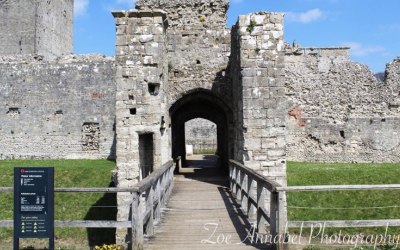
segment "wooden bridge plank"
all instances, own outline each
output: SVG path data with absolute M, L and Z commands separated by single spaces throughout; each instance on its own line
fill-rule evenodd
M 239 243 L 251 235 L 252 227 L 245 217 L 240 207 L 231 194 L 228 187 L 229 182 L 227 178 L 214 178 L 208 182 L 206 179 L 198 180 L 190 179 L 178 175 L 175 179 L 175 184 L 171 198 L 166 209 L 164 209 L 161 223 L 155 227 L 156 234 L 145 241 L 144 249 L 154 250 L 163 249 L 185 249 L 194 250 L 199 249 L 203 250 L 210 249 L 268 249 L 268 244 L 252 244 L 249 240 L 244 243 Z M 222 241 L 223 237 L 226 241 Z

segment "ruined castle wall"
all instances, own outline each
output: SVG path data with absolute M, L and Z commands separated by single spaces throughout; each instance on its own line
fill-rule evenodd
M 0 55 L 30 54 L 41 55 L 48 59 L 53 59 L 59 56 L 70 54 L 73 48 L 73 0 L 62 0 L 64 1 L 54 0 L 45 1 L 39 0 L 2 0 L 0 3 Z
M 28 56 L 14 57 L 0 57 L 0 145 L 0 159 L 10 159 L 17 158 L 22 159 L 97 158 L 115 158 L 114 145 L 115 89 L 114 79 L 115 68 L 113 59 L 96 56 L 75 56 L 65 57 L 53 63 L 38 61 Z
M 167 101 L 166 89 L 168 89 L 168 83 L 166 79 L 168 72 L 166 56 L 166 32 L 167 24 L 165 11 L 144 11 L 133 11 L 113 12 L 117 25 L 116 56 L 117 69 L 116 78 L 116 105 L 117 159 L 116 184 L 120 187 L 130 187 L 146 177 L 146 173 L 151 172 L 171 159 L 170 124 Z M 125 221 L 129 219 L 129 212 L 132 199 L 131 195 L 119 193 L 117 196 L 119 208 L 117 218 L 118 220 Z M 124 243 L 128 233 L 127 229 L 117 229 L 117 243 Z
M 0 2 L 0 35 L 0 55 L 25 54 L 29 54 L 34 53 L 36 45 L 35 44 L 35 33 L 36 28 L 34 19 L 36 12 L 36 6 L 35 1 L 19 0 L 4 0 Z
M 349 61 L 346 48 L 325 49 L 300 49 L 287 52 L 285 65 L 286 81 L 286 94 L 292 102 L 289 113 L 288 156 L 290 160 L 303 161 L 352 162 L 391 162 L 399 161 L 400 140 L 398 134 L 400 126 L 399 112 L 394 109 L 392 92 L 389 86 L 390 79 L 385 84 L 378 81 L 366 66 Z M 392 65 L 390 76 L 395 79 L 396 66 Z
M 36 37 L 37 50 L 36 53 L 44 56 L 49 59 L 53 59 L 59 56 L 71 54 L 73 50 L 73 0 L 46 0 L 48 1 L 38 0 L 37 3 L 38 4 L 36 18 L 37 18 Z
M 226 14 L 228 6 L 228 0 L 206 0 L 202 1 L 194 0 L 185 1 L 181 0 L 177 1 L 143 1 L 137 1 L 137 8 L 142 9 L 162 9 L 167 13 L 169 26 L 167 30 L 168 48 L 169 91 L 168 91 L 170 104 L 172 104 L 185 94 L 199 88 L 211 90 L 218 96 L 225 100 L 226 102 L 230 102 L 231 98 L 229 88 L 226 77 L 226 70 L 228 63 L 230 51 L 230 30 L 226 28 Z
M 387 86 L 387 91 L 386 95 L 388 98 L 387 102 L 389 107 L 389 111 L 396 114 L 400 113 L 400 57 L 397 58 L 387 65 L 385 73 L 385 83 Z
M 237 108 L 239 123 L 237 129 L 238 136 L 235 144 L 240 145 L 236 150 L 236 158 L 257 171 L 283 184 L 286 184 L 286 122 L 285 109 L 287 105 L 284 86 L 284 64 L 283 15 L 279 13 L 260 13 L 240 17 L 235 29 L 236 35 L 233 39 L 239 43 L 236 47 L 240 53 L 232 58 L 233 62 L 239 63 L 241 70 L 238 76 L 233 76 L 234 80 L 233 84 L 236 92 L 236 98 L 243 100 Z M 232 73 L 236 74 L 234 68 Z

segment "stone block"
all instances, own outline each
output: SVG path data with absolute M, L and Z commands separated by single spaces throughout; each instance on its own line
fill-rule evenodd
M 251 151 L 253 150 L 257 150 L 261 148 L 261 139 L 259 138 L 246 138 L 244 142 L 244 149 L 247 150 Z
M 125 36 L 119 35 L 121 36 L 117 36 L 116 39 L 116 46 L 127 46 L 128 44 L 128 40 L 127 42 L 126 36 Z
M 258 25 L 263 25 L 266 19 L 266 15 L 252 15 L 251 18 L 251 20 L 256 21 L 254 22 Z
M 262 138 L 262 147 L 260 148 L 265 149 L 275 149 L 277 145 L 277 139 L 275 138 Z
M 141 35 L 139 36 L 139 40 L 141 43 L 145 43 L 149 42 L 154 41 L 154 35 L 152 34 L 143 34 L 145 35 Z
M 268 150 L 267 151 L 268 159 L 273 160 L 279 159 L 285 156 L 286 154 L 285 150 L 281 149 L 270 149 Z
M 239 26 L 246 26 L 246 27 L 250 25 L 251 17 L 250 15 L 243 15 L 239 16 Z
M 241 71 L 241 73 L 244 78 L 247 77 L 256 77 L 257 75 L 257 70 L 253 68 L 243 68 Z

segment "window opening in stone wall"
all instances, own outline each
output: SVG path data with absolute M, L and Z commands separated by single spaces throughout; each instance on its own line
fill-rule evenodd
M 150 94 L 150 95 L 157 96 L 159 92 L 160 85 L 158 84 L 153 83 L 149 83 L 148 86 L 148 90 Z
M 8 116 L 12 118 L 18 118 L 20 114 L 19 108 L 15 108 L 15 107 L 13 108 L 9 108 L 9 109 L 7 113 Z
M 344 131 L 340 131 L 340 134 L 341 138 L 345 139 L 345 132 Z
M 208 120 L 200 118 L 196 118 L 188 121 L 185 124 L 186 155 L 213 155 L 217 153 L 217 125 L 214 123 Z
M 140 175 L 140 179 L 142 179 L 146 178 L 149 174 L 153 172 L 154 158 L 153 134 L 154 133 L 147 133 L 145 134 L 139 134 L 139 157 Z
M 136 108 L 132 108 L 131 110 L 130 108 L 130 114 L 132 115 L 136 115 L 137 111 Z
M 88 123 L 84 123 L 82 127 L 82 147 L 83 151 L 98 151 L 100 148 L 100 143 L 99 145 L 100 137 L 100 128 L 99 123 L 95 123 L 89 122 Z

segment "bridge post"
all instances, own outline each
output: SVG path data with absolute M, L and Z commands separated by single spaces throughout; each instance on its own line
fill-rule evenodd
M 271 217 L 270 225 L 270 229 L 272 237 L 277 248 L 279 250 L 285 249 L 287 245 L 286 230 L 287 217 L 285 207 L 285 202 L 284 198 L 285 196 L 285 192 L 281 192 L 273 191 L 271 194 L 271 204 L 270 219 Z
M 248 192 L 247 187 L 247 174 L 243 172 L 241 172 L 240 180 L 240 191 L 239 189 L 240 197 L 240 203 L 242 208 L 246 208 L 247 206 L 247 196 Z M 244 211 L 247 212 L 247 209 Z
M 236 199 L 238 199 L 241 203 L 242 197 L 241 193 L 242 193 L 241 181 L 241 177 L 244 173 L 239 169 L 237 169 L 236 174 L 236 178 L 235 176 L 237 184 L 236 187 Z
M 236 197 L 237 186 L 237 182 L 236 184 L 237 178 L 236 179 L 237 172 L 237 167 L 235 165 L 231 164 L 230 165 L 230 187 L 233 195 L 234 194 Z
M 143 240 L 144 236 L 143 231 L 143 218 L 141 218 L 141 214 L 142 214 L 140 210 L 141 200 L 140 202 L 141 197 L 140 193 L 134 191 L 133 196 L 131 210 L 131 224 L 132 222 L 131 242 L 132 250 L 143 250 Z
M 155 195 L 157 199 L 157 203 L 156 208 L 154 212 L 155 221 L 159 221 L 161 218 L 161 205 L 162 207 L 161 200 L 161 186 L 161 180 L 157 180 L 157 182 L 155 188 Z
M 264 216 L 263 215 L 262 211 L 265 204 L 266 198 L 266 191 L 262 183 L 258 182 L 257 185 L 257 229 L 258 233 L 266 233 L 266 221 Z M 271 214 L 271 223 L 272 221 L 272 212 Z
M 150 236 L 154 235 L 154 208 L 153 210 L 154 204 L 154 194 L 153 187 L 149 187 L 151 188 L 146 192 L 146 207 L 145 205 L 146 210 L 144 211 L 150 211 L 149 218 L 146 225 L 146 235 Z
M 256 210 L 257 208 L 252 202 L 252 200 L 256 200 L 256 181 L 248 175 L 247 178 L 247 189 L 248 193 L 247 206 L 247 214 L 250 223 L 254 223 L 257 219 L 257 214 Z
M 288 245 L 287 232 L 287 211 L 285 206 L 286 204 L 286 199 L 285 201 L 286 193 L 284 192 L 278 192 L 278 228 L 279 242 L 278 249 L 283 250 L 281 249 L 286 249 Z
M 275 240 L 279 234 L 278 225 L 278 218 L 277 214 L 278 206 L 278 193 L 274 191 L 275 192 L 271 192 L 270 207 L 270 232 L 273 239 L 274 239 L 274 243 L 276 243 L 276 240 Z

